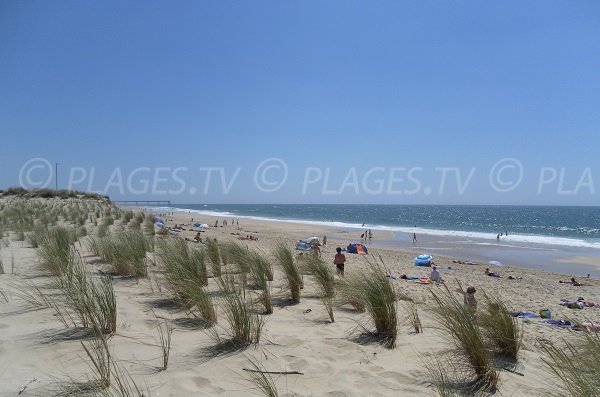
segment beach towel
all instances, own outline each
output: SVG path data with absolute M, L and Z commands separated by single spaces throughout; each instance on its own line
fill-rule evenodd
M 415 283 L 424 284 L 432 284 L 433 282 L 433 281 L 426 277 L 420 277 L 419 279 L 414 281 Z
M 540 315 L 534 313 L 524 312 L 518 312 L 512 314 L 513 317 L 522 318 L 541 318 Z
M 545 323 L 561 329 L 572 329 L 574 326 L 570 321 L 566 320 L 553 320 L 549 319 L 547 320 L 543 320 L 542 323 Z

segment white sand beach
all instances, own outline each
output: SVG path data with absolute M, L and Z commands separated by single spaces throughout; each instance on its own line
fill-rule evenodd
M 346 276 L 364 271 L 379 256 L 388 269 L 395 289 L 416 301 L 423 328 L 423 333 L 413 333 L 403 301 L 398 302 L 399 328 L 396 347 L 390 350 L 377 343 L 367 343 L 356 337 L 361 324 L 370 324 L 366 314 L 356 312 L 349 306 L 335 307 L 335 323 L 331 322 L 319 298 L 312 276 L 305 275 L 300 304 L 290 304 L 281 271 L 276 268 L 271 290 L 274 306 L 273 314 L 261 315 L 266 322 L 260 344 L 242 350 L 218 351 L 207 329 L 173 301 L 164 281 L 163 269 L 155 254 L 148 252 L 149 278 L 114 277 L 112 281 L 117 299 L 117 332 L 108 339 L 112 356 L 125 369 L 148 396 L 235 396 L 262 395 L 247 378 L 250 358 L 269 371 L 302 373 L 272 375 L 280 395 L 299 396 L 436 396 L 423 362 L 438 357 L 451 346 L 447 336 L 440 330 L 431 313 L 434 303 L 431 292 L 442 292 L 444 285 L 421 284 L 399 278 L 402 274 L 427 277 L 431 269 L 414 267 L 412 252 L 371 248 L 368 255 L 347 254 Z M 87 339 L 62 324 L 53 310 L 28 307 L 22 293 L 32 285 L 47 289 L 51 276 L 41 271 L 36 249 L 30 247 L 27 241 L 15 241 L 14 231 L 5 236 L 0 253 L 5 272 L 0 277 L 0 396 L 44 396 L 57 394 L 60 385 L 75 380 L 83 383 L 93 371 L 81 343 Z M 484 275 L 485 264 L 460 264 L 451 258 L 434 257 L 446 285 L 452 292 L 459 284 L 476 287 L 480 303 L 483 291 L 502 297 L 514 310 L 537 313 L 542 309 L 550 309 L 555 319 L 600 321 L 600 308 L 570 309 L 559 305 L 560 298 L 600 300 L 600 281 L 592 279 L 578 280 L 586 285 L 577 287 L 558 283 L 571 275 L 506 267 L 490 269 L 501 273 L 501 279 Z M 216 238 L 219 242 L 237 241 L 272 258 L 273 247 L 282 240 L 290 245 L 302 238 L 327 235 L 327 245 L 321 248 L 322 259 L 332 266 L 336 247 L 346 245 L 350 232 L 294 223 L 241 220 L 239 226 L 212 227 L 201 233 L 202 238 Z M 499 391 L 506 396 L 544 396 L 557 389 L 543 361 L 538 339 L 556 341 L 573 337 L 571 332 L 542 323 L 540 319 L 520 320 L 524 333 L 523 346 L 515 371 L 500 370 Z M 173 326 L 172 343 L 168 368 L 161 371 L 161 352 L 157 325 L 162 318 Z M 75 246 L 92 273 L 109 271 L 110 266 L 91 254 L 83 237 Z M 190 230 L 190 215 L 177 213 L 168 217 L 167 226 L 182 225 L 187 230 L 178 235 L 192 239 L 196 233 Z M 226 322 L 219 308 L 217 331 L 223 332 Z M 212 226 L 218 218 L 202 216 L 202 221 Z M 210 279 L 208 289 L 214 292 L 218 290 L 214 279 Z M 89 235 L 94 233 L 95 227 L 87 221 Z M 250 234 L 258 240 L 239 240 Z

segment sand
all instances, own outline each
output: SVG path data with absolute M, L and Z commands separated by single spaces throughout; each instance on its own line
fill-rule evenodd
M 335 309 L 336 322 L 331 324 L 310 277 L 306 276 L 302 300 L 297 306 L 288 304 L 281 274 L 276 272 L 272 288 L 275 306 L 273 315 L 267 315 L 263 339 L 259 345 L 242 351 L 214 352 L 215 342 L 206 331 L 175 305 L 170 305 L 166 289 L 158 290 L 156 283 L 161 277 L 160 267 L 152 265 L 149 279 L 114 278 L 114 285 L 118 300 L 118 332 L 109 340 L 113 356 L 151 396 L 235 396 L 260 395 L 245 378 L 244 368 L 250 368 L 248 359 L 253 358 L 270 371 L 300 371 L 303 375 L 272 375 L 281 395 L 316 396 L 428 396 L 436 394 L 422 365 L 424 360 L 438 356 L 450 347 L 445 334 L 438 330 L 431 314 L 432 292 L 444 287 L 433 285 L 422 285 L 399 279 L 392 281 L 398 290 L 412 297 L 417 303 L 425 332 L 416 335 L 409 325 L 403 303 L 399 304 L 400 330 L 395 350 L 387 349 L 378 344 L 360 344 L 352 335 L 358 324 L 368 324 L 367 317 L 346 307 Z M 52 395 L 57 386 L 70 378 L 83 381 L 90 372 L 79 338 L 63 326 L 50 310 L 28 310 L 19 293 L 25 283 L 46 284 L 50 278 L 40 273 L 35 250 L 24 243 L 7 239 L 0 253 L 6 273 L 0 276 L 0 396 L 14 396 L 27 384 L 22 396 Z M 479 296 L 484 291 L 496 294 L 508 301 L 516 311 L 536 312 L 550 307 L 555 318 L 586 319 L 600 321 L 600 309 L 571 310 L 558 305 L 560 298 L 584 298 L 600 302 L 600 283 L 596 280 L 581 280 L 587 286 L 577 287 L 557 283 L 567 275 L 508 267 L 491 269 L 502 273 L 503 279 L 484 276 L 485 264 L 460 265 L 447 258 L 435 257 L 449 288 L 455 290 L 458 279 L 464 285 L 475 285 Z M 326 234 L 329 240 L 321 252 L 325 262 L 332 263 L 336 245 L 344 245 L 356 234 L 355 230 L 334 229 L 291 223 L 242 220 L 238 231 L 235 226 L 212 228 L 201 234 L 223 241 L 239 239 L 237 234 L 258 236 L 258 240 L 241 242 L 269 254 L 278 241 L 293 242 L 301 238 Z M 569 331 L 554 328 L 535 319 L 523 323 L 524 345 L 516 370 L 525 376 L 501 370 L 499 389 L 504 396 L 544 396 L 553 386 L 541 359 L 542 354 L 536 341 L 541 338 L 557 341 L 570 336 Z M 367 256 L 347 254 L 346 273 L 361 272 L 375 256 L 381 256 L 392 276 L 398 277 L 402 274 L 427 276 L 430 269 L 414 267 L 411 252 L 373 248 Z M 156 317 L 170 320 L 174 327 L 169 367 L 164 371 L 159 370 L 161 354 L 156 327 Z M 106 270 L 110 267 L 89 254 L 83 243 L 79 248 L 92 271 Z M 166 224 L 190 224 L 189 214 L 174 214 Z M 213 226 L 216 218 L 203 216 L 201 220 Z M 195 233 L 187 230 L 182 236 L 192 238 Z M 216 287 L 211 279 L 209 287 L 215 291 Z M 519 280 L 508 280 L 509 274 Z

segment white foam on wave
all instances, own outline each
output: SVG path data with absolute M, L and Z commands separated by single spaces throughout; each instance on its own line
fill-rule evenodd
M 346 222 L 304 220 L 300 219 L 284 219 L 247 215 L 241 215 L 225 211 L 202 210 L 170 207 L 159 207 L 169 211 L 191 213 L 202 215 L 256 220 L 274 222 L 283 222 L 322 226 L 363 230 L 368 229 L 412 234 L 413 233 L 435 236 L 457 238 L 462 238 L 491 241 L 496 241 L 496 233 L 433 229 L 416 227 L 378 225 L 345 223 Z M 511 234 L 508 236 L 502 236 L 500 241 L 503 242 L 546 245 L 585 248 L 600 249 L 600 242 L 572 238 L 549 236 Z M 484 242 L 481 243 L 471 242 L 474 244 L 488 244 Z M 517 247 L 519 246 L 506 245 L 509 247 Z M 499 244 L 489 243 L 497 246 Z

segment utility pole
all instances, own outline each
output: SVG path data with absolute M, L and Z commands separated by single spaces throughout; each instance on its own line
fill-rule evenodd
M 55 165 L 55 189 L 57 192 L 58 188 L 58 167 L 59 163 L 56 162 Z

